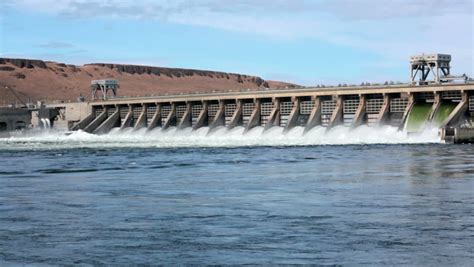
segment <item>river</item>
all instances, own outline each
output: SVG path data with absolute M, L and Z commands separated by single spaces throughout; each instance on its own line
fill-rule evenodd
M 474 261 L 474 156 L 472 145 L 447 145 L 441 143 L 435 131 L 428 131 L 418 136 L 408 136 L 389 126 L 376 130 L 363 127 L 353 131 L 340 127 L 327 133 L 322 129 L 316 129 L 303 136 L 300 128 L 287 133 L 278 127 L 266 133 L 258 128 L 245 135 L 240 128 L 229 132 L 222 128 L 208 135 L 207 129 L 196 132 L 170 130 L 166 132 L 120 132 L 116 130 L 109 135 L 96 136 L 81 132 L 70 133 L 44 132 L 0 140 L 0 265 L 39 265 L 222 264 L 272 264 L 281 263 L 363 265 L 471 265 Z

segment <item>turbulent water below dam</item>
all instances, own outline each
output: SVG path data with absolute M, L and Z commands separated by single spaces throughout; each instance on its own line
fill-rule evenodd
M 237 127 L 229 131 L 224 127 L 219 127 L 210 131 L 208 127 L 202 127 L 195 131 L 190 128 L 179 130 L 175 127 L 171 127 L 165 130 L 158 128 L 149 131 L 145 128 L 134 130 L 130 128 L 122 130 L 115 128 L 105 135 L 96 135 L 87 133 L 81 130 L 67 133 L 53 130 L 46 130 L 37 132 L 21 133 L 14 137 L 6 139 L 0 139 L 0 144 L 6 149 L 24 149 L 39 150 L 43 149 L 96 148 L 124 147 L 163 148 L 192 147 L 250 147 L 273 146 L 302 146 L 325 145 L 370 144 L 392 144 L 441 143 L 437 129 L 428 128 L 421 133 L 409 135 L 405 132 L 398 131 L 397 127 L 385 126 L 376 128 L 367 126 L 361 126 L 355 129 L 339 126 L 328 131 L 323 127 L 316 127 L 304 134 L 304 127 L 296 127 L 285 133 L 284 127 L 273 127 L 265 131 L 263 127 L 255 127 L 248 132 L 244 133 L 245 127 Z
M 437 130 L 428 130 L 416 135 L 408 135 L 392 127 L 372 128 L 364 126 L 352 130 L 339 126 L 328 132 L 318 127 L 303 135 L 303 128 L 295 128 L 285 134 L 283 128 L 276 127 L 264 132 L 260 126 L 245 134 L 241 127 L 228 131 L 222 128 L 209 133 L 207 127 L 196 131 L 171 129 L 164 131 L 157 129 L 150 132 L 114 129 L 111 133 L 99 136 L 81 132 L 64 133 L 50 130 L 0 139 L 0 265 L 42 265 L 221 264 L 259 264 L 288 263 L 396 265 L 471 265 L 474 259 L 474 157 L 472 145 L 447 145 L 440 142 Z

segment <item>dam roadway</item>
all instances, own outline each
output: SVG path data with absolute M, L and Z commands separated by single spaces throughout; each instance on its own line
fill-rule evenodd
M 49 118 L 55 128 L 74 130 L 81 129 L 88 132 L 98 134 L 106 133 L 115 127 L 125 128 L 130 127 L 137 129 L 145 127 L 151 129 L 158 127 L 165 129 L 171 126 L 180 128 L 191 127 L 195 129 L 202 127 L 214 128 L 220 126 L 230 128 L 242 126 L 249 130 L 256 126 L 262 126 L 267 129 L 273 126 L 281 126 L 287 129 L 301 125 L 307 131 L 316 126 L 330 128 L 342 124 L 349 127 L 356 127 L 360 125 L 391 125 L 414 132 L 421 131 L 426 127 L 432 126 L 444 129 L 469 125 L 474 115 L 474 83 L 443 83 L 427 85 L 400 85 L 331 87 L 321 88 L 312 87 L 295 89 L 244 91 L 151 96 L 147 97 L 127 98 L 116 97 L 111 99 L 86 102 L 47 104 L 46 107 L 57 111 Z

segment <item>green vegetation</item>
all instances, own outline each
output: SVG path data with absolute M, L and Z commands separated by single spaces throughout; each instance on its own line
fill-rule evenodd
M 432 104 L 428 103 L 420 103 L 414 105 L 409 115 L 406 128 L 408 132 L 417 132 L 423 130 L 423 127 L 428 119 L 432 106 Z
M 456 103 L 442 103 L 440 106 L 433 119 L 433 124 L 438 127 L 445 121 L 455 108 L 456 107 Z

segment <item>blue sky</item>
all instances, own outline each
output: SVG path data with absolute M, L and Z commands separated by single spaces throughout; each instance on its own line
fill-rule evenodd
M 453 54 L 453 72 L 473 76 L 474 26 L 473 4 L 471 0 L 388 0 L 384 1 L 364 0 L 148 0 L 135 1 L 114 0 L 3 0 L 0 4 L 0 57 L 34 58 L 76 64 L 107 62 L 216 70 L 257 75 L 267 79 L 290 81 L 304 85 L 371 82 L 382 82 L 386 80 L 408 81 L 408 56 L 423 52 L 437 52 Z

